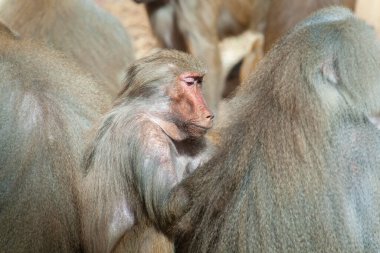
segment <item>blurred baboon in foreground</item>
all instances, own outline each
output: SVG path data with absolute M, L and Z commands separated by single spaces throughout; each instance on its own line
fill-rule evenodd
M 16 34 L 0 20 L 0 33 L 3 38 L 4 36 L 4 40 L 11 39 L 13 40 L 18 39 L 18 35 Z
M 173 186 L 199 166 L 209 155 L 204 135 L 212 125 L 213 115 L 205 103 L 202 93 L 202 81 L 205 71 L 201 63 L 193 57 L 183 52 L 164 50 L 134 62 L 127 72 L 126 86 L 110 112 L 105 115 L 87 151 L 85 162 L 86 175 L 83 181 L 83 233 L 86 252 L 145 252 L 173 252 L 173 243 L 156 229 L 171 221 L 171 207 L 167 205 L 169 193 Z
M 159 44 L 157 39 L 154 35 L 152 31 L 148 16 L 144 6 L 129 0 L 95 0 L 100 6 L 107 10 L 113 15 L 118 18 L 128 32 L 130 36 L 134 49 L 134 53 L 137 60 L 145 56 L 152 54 L 155 50 L 159 48 Z
M 316 0 L 312 1 L 294 0 L 276 0 L 278 1 L 271 0 L 271 4 L 266 17 L 266 25 L 264 31 L 265 42 L 264 45 L 264 51 L 267 52 L 277 40 L 295 25 L 313 12 L 322 8 L 334 5 L 342 5 L 354 10 L 355 6 L 356 0 Z M 258 1 L 256 0 L 250 0 L 253 1 Z M 259 0 L 264 1 L 266 0 Z
M 109 94 L 116 96 L 122 86 L 122 81 L 126 67 L 134 58 L 131 42 L 126 32 L 118 20 L 98 6 L 91 0 L 34 0 L 30 1 L 18 0 L 4 0 L 0 7 L 0 16 L 12 30 L 16 31 L 23 37 L 36 39 L 41 41 L 75 59 L 85 70 L 90 72 L 97 80 L 105 85 Z
M 104 92 L 94 81 L 82 73 L 80 68 L 75 66 L 61 55 L 28 41 L 16 40 L 9 29 L 0 24 L 0 175 L 0 252 L 80 252 L 80 225 L 77 201 L 77 181 L 82 153 L 84 147 L 83 140 L 84 131 L 91 127 L 92 121 L 100 117 L 100 114 L 111 101 L 105 99 Z
M 273 42 L 299 21 L 314 11 L 320 8 L 340 4 L 354 9 L 355 0 L 315 0 L 311 1 L 295 0 L 233 0 L 177 0 L 133 0 L 136 2 L 145 3 L 153 29 L 158 38 L 165 47 L 186 51 L 200 58 L 206 63 L 209 70 L 205 84 L 205 98 L 210 104 L 211 108 L 216 108 L 223 92 L 224 75 L 222 71 L 218 42 L 227 36 L 236 35 L 248 29 L 263 32 L 265 36 L 265 43 L 264 47 L 269 49 Z
M 171 196 L 174 204 L 182 203 L 187 203 L 182 210 L 185 215 L 168 231 L 177 237 L 178 252 L 378 252 L 380 248 L 380 133 L 365 117 L 380 107 L 380 46 L 373 29 L 357 18 L 347 9 L 335 7 L 320 11 L 301 23 L 275 45 L 259 65 L 256 73 L 229 103 L 230 112 L 224 115 L 229 123 L 217 127 L 222 134 L 221 150 L 207 163 L 177 186 L 180 197 Z M 182 213 L 172 211 L 173 217 Z

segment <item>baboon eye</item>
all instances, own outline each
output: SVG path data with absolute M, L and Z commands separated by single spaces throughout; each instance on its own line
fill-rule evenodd
M 182 80 L 189 86 L 196 84 L 197 80 L 195 78 L 191 77 L 187 77 Z
M 203 77 L 204 76 L 198 75 L 185 75 L 181 77 L 181 81 L 185 83 L 186 83 L 187 86 L 197 85 L 200 86 L 202 85 Z

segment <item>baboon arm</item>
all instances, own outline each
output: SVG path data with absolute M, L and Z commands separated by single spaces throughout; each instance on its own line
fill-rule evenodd
M 126 200 L 120 200 L 117 204 L 116 202 L 113 208 L 114 211 L 111 216 L 108 226 L 107 242 L 107 252 L 112 252 L 125 233 L 132 228 L 135 223 L 135 219 L 134 215 L 131 211 L 127 204 Z M 99 238 L 104 241 L 104 239 Z
M 128 201 L 122 190 L 114 183 L 121 179 L 119 178 L 111 178 L 104 174 L 104 170 L 94 170 L 83 179 L 82 188 L 83 188 L 82 199 L 82 219 L 84 243 L 86 252 L 111 252 L 114 247 L 123 236 L 127 230 L 131 229 L 136 222 L 136 219 L 130 205 L 128 205 Z
M 138 192 L 149 218 L 155 223 L 164 224 L 168 216 L 166 204 L 170 191 L 179 180 L 178 171 L 175 165 L 176 163 L 176 153 L 174 147 L 169 137 L 160 129 L 147 127 L 144 131 L 145 133 L 145 140 L 149 140 L 149 142 L 145 142 L 145 144 L 140 146 L 137 162 L 134 173 Z

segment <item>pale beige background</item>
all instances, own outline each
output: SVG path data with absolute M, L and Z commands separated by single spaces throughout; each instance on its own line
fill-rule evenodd
M 370 24 L 374 26 L 378 34 L 380 34 L 380 0 L 357 0 L 356 9 L 355 11 L 358 16 L 364 19 Z

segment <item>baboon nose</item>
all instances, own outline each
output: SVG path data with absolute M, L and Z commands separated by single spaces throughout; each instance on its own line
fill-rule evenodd
M 210 113 L 211 114 L 206 114 L 205 120 L 204 121 L 204 125 L 205 123 L 204 127 L 209 129 L 210 128 L 213 126 L 213 121 L 214 115 Z

